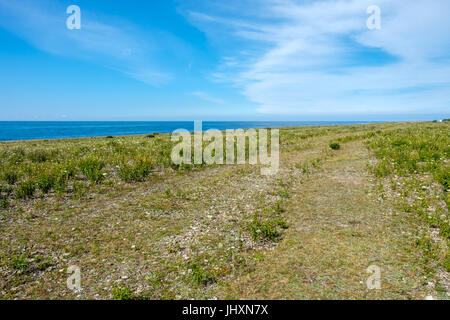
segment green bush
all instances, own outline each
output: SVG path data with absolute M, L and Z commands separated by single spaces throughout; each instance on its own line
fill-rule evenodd
M 256 217 L 250 225 L 250 230 L 253 240 L 262 239 L 275 240 L 281 236 L 276 227 L 277 227 L 277 222 L 272 220 L 266 221 L 263 222 L 258 219 L 256 219 Z
M 288 229 L 288 225 L 286 221 L 280 218 L 281 219 L 276 220 L 276 224 L 283 229 Z
M 12 164 L 18 164 L 23 162 L 25 154 L 25 152 L 23 148 L 15 148 L 17 149 L 13 149 L 11 155 L 9 159 L 9 162 Z
M 194 282 L 200 285 L 206 286 L 211 283 L 214 283 L 216 280 L 214 276 L 209 272 L 208 272 L 199 265 L 197 264 L 193 264 L 189 266 L 192 272 L 191 273 Z
M 278 191 L 278 195 L 283 198 L 290 198 L 290 194 L 288 189 L 282 189 Z
M 44 150 L 35 150 L 30 152 L 29 152 L 27 156 L 30 161 L 40 163 L 44 162 L 50 159 L 50 153 Z
M 143 181 L 151 173 L 152 165 L 149 161 L 140 160 L 136 163 L 132 164 L 124 164 L 120 167 L 119 171 L 119 175 L 122 180 L 126 182 L 134 182 Z
M 102 180 L 104 176 L 103 175 L 102 169 L 104 168 L 104 164 L 103 162 L 93 158 L 86 158 L 88 159 L 81 160 L 79 164 L 80 169 L 83 174 L 89 181 L 98 182 Z
M 443 187 L 445 191 L 450 190 L 450 168 L 443 166 L 442 168 L 435 173 L 435 178 Z
M 333 142 L 329 144 L 329 147 L 334 150 L 339 150 L 341 148 L 340 144 L 336 142 Z
M 64 170 L 60 172 L 55 176 L 54 187 L 55 191 L 61 192 L 65 192 L 67 187 L 67 183 L 69 178 L 71 174 L 66 170 Z
M 34 181 L 30 180 L 27 180 L 27 181 L 20 183 L 16 191 L 16 197 L 19 199 L 23 199 L 32 198 L 36 189 L 36 185 Z
M 0 195 L 0 207 L 1 209 L 5 209 L 5 210 L 9 208 L 9 202 L 8 198 L 4 197 L 1 197 Z
M 11 186 L 4 186 L 0 185 L 0 196 L 2 192 L 6 193 L 7 197 L 8 196 L 13 192 L 14 188 Z
M 13 185 L 17 182 L 18 178 L 18 177 L 17 173 L 13 172 L 5 172 L 3 175 L 3 180 L 9 184 L 9 185 Z
M 40 175 L 37 180 L 38 189 L 42 191 L 45 194 L 49 192 L 55 185 L 55 182 L 56 180 L 54 175 L 49 173 L 44 173 Z

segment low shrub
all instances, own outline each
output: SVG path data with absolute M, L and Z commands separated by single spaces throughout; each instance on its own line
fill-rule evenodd
M 443 186 L 444 190 L 445 191 L 450 190 L 450 168 L 443 166 L 440 170 L 436 171 L 435 176 L 436 181 L 440 183 Z
M 36 189 L 36 185 L 34 181 L 30 180 L 27 180 L 27 181 L 20 183 L 16 191 L 16 197 L 19 199 L 23 199 L 32 198 Z
M 120 168 L 119 175 L 122 180 L 126 182 L 134 182 L 143 181 L 151 172 L 152 166 L 152 162 L 141 160 L 136 163 L 132 164 L 123 164 Z
M 102 180 L 104 176 L 103 175 L 102 169 L 104 168 L 104 164 L 103 162 L 93 158 L 86 158 L 88 159 L 84 159 L 79 162 L 79 168 L 84 176 L 90 181 L 96 182 L 96 183 Z
M 71 176 L 70 172 L 66 170 L 62 170 L 62 171 L 58 173 L 55 177 L 54 186 L 55 191 L 60 192 L 65 192 L 67 187 L 67 183 L 70 176 Z
M 5 172 L 3 175 L 3 180 L 9 184 L 9 185 L 13 185 L 17 182 L 18 178 L 18 177 L 17 173 L 9 171 L 10 172 Z
M 288 225 L 286 221 L 285 220 L 280 218 L 281 219 L 277 219 L 275 222 L 277 225 L 283 229 L 288 229 Z
M 53 187 L 54 189 L 56 179 L 54 175 L 50 173 L 43 173 L 38 177 L 37 181 L 38 189 L 42 191 L 45 194 L 49 192 Z
M 12 150 L 11 155 L 9 158 L 9 162 L 13 164 L 18 164 L 23 162 L 24 161 L 25 153 L 24 149 L 19 147 Z
M 282 189 L 278 191 L 278 195 L 282 198 L 290 198 L 290 194 L 288 189 Z
M 50 159 L 50 153 L 44 150 L 35 150 L 30 152 L 29 152 L 27 156 L 30 161 L 40 163 L 44 162 Z
M 340 144 L 336 142 L 333 142 L 329 144 L 329 147 L 334 150 L 339 150 L 341 148 Z
M 272 220 L 264 221 L 263 223 L 260 219 L 255 218 L 250 225 L 250 230 L 253 240 L 263 239 L 274 240 L 280 237 L 282 235 L 278 232 L 277 228 L 277 224 L 276 221 Z
M 193 264 L 188 267 L 191 269 L 191 274 L 194 281 L 196 283 L 200 285 L 207 286 L 207 285 L 215 282 L 216 280 L 214 276 L 209 272 L 197 264 Z
M 1 197 L 0 195 L 0 209 L 5 209 L 5 210 L 9 208 L 9 202 L 8 198 L 4 197 Z

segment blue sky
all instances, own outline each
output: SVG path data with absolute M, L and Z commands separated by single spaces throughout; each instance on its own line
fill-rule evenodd
M 450 103 L 450 20 L 446 17 L 450 9 L 450 2 L 446 0 L 424 1 L 378 1 L 352 0 L 330 1 L 233 0 L 221 1 L 187 0 L 183 1 L 97 0 L 58 1 L 42 0 L 0 0 L 0 120 L 320 120 L 413 120 L 449 117 Z M 81 30 L 69 30 L 66 26 L 66 7 L 77 4 L 81 10 Z M 366 8 L 373 3 L 381 8 L 381 30 L 368 30 Z

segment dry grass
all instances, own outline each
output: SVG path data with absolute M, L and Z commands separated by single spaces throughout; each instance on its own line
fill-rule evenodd
M 83 190 L 78 197 L 53 193 L 28 199 L 10 199 L 9 208 L 0 212 L 0 295 L 6 299 L 99 299 L 122 298 L 171 299 L 206 298 L 295 299 L 422 299 L 427 295 L 445 299 L 445 273 L 437 266 L 424 262 L 424 250 L 415 243 L 423 232 L 431 232 L 423 219 L 411 212 L 403 212 L 397 207 L 398 199 L 384 195 L 386 179 L 374 176 L 367 164 L 376 162 L 374 155 L 368 151 L 364 142 L 380 133 L 408 127 L 411 123 L 352 126 L 297 128 L 281 128 L 281 161 L 279 173 L 273 176 L 261 176 L 258 166 L 214 166 L 178 171 L 162 166 L 140 182 L 125 182 L 111 173 L 108 179 Z M 44 148 L 63 149 L 72 144 L 78 148 L 92 144 L 93 139 L 75 139 L 68 144 L 64 141 L 2 143 L 2 148 Z M 382 268 L 382 290 L 368 290 L 365 284 L 367 277 L 366 268 L 374 263 Z M 81 267 L 82 292 L 73 292 L 66 288 L 67 269 L 71 264 Z M 277 237 L 253 236 L 262 225 L 277 233 Z M 119 144 L 141 140 L 147 137 L 122 137 Z M 341 150 L 331 150 L 329 144 L 338 141 Z M 427 272 L 433 266 L 435 272 Z

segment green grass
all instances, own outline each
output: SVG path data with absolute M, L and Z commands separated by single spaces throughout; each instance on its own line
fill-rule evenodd
M 446 270 L 450 271 L 448 261 L 450 242 L 449 190 L 450 182 L 450 129 L 448 124 L 437 124 L 417 126 L 384 132 L 368 144 L 378 159 L 378 163 L 371 168 L 378 177 L 390 177 L 398 182 L 392 183 L 392 188 L 397 189 L 396 183 L 401 183 L 403 192 L 402 209 L 407 212 L 413 212 L 422 218 L 431 228 L 439 230 L 440 236 L 444 239 L 445 247 L 441 248 L 435 245 L 431 246 L 431 240 L 416 243 L 422 247 L 426 258 L 439 262 Z
M 121 179 L 126 182 L 136 182 L 143 181 L 150 175 L 153 165 L 151 161 L 147 160 L 139 160 L 139 161 L 131 163 L 124 164 L 120 166 L 119 174 Z
M 448 162 L 450 151 L 450 131 L 447 125 L 437 125 L 432 126 L 409 128 L 385 132 L 369 145 L 374 151 L 379 161 L 375 169 L 378 175 L 385 176 L 392 173 L 404 176 L 409 174 L 422 173 L 429 173 L 434 175 L 444 188 L 448 187 L 450 166 Z
M 79 162 L 79 168 L 82 174 L 90 181 L 96 182 L 96 183 L 101 181 L 104 177 L 104 172 L 101 170 L 104 168 L 105 164 L 103 161 L 96 158 L 88 158 Z
M 30 185 L 35 184 L 37 189 L 43 194 L 54 192 L 67 196 L 72 186 L 82 179 L 98 184 L 104 184 L 109 182 L 116 182 L 118 177 L 128 182 L 144 181 L 150 174 L 150 170 L 154 168 L 166 168 L 171 167 L 170 153 L 173 145 L 168 135 L 160 136 L 154 135 L 154 139 L 148 139 L 144 136 L 129 137 L 76 139 L 0 143 L 0 180 L 14 187 L 9 197 L 23 198 L 32 198 L 35 194 Z
M 16 195 L 17 199 L 27 199 L 32 198 L 34 194 L 36 189 L 36 185 L 34 181 L 32 180 L 26 180 L 18 185 L 16 192 Z
M 133 299 L 133 295 L 130 289 L 126 286 L 122 284 L 121 285 L 115 286 L 111 291 L 111 295 L 113 300 L 131 300 Z
M 31 151 L 27 154 L 27 158 L 32 162 L 40 163 L 45 162 L 50 160 L 55 157 L 58 151 L 56 150 L 49 151 L 37 149 L 32 151 Z
M 55 174 L 49 173 L 44 172 L 40 174 L 37 180 L 38 189 L 42 191 L 42 193 L 46 194 L 55 187 L 56 177 L 53 175 Z
M 21 271 L 25 271 L 29 266 L 28 260 L 28 256 L 24 254 L 20 255 L 13 255 L 10 259 L 10 261 L 9 265 L 12 269 Z
M 11 185 L 13 185 L 18 181 L 18 177 L 17 173 L 13 172 L 4 172 L 3 177 L 3 181 Z
M 444 292 L 448 287 L 433 280 L 440 270 L 449 270 L 448 240 L 448 123 L 397 123 L 350 126 L 280 128 L 280 170 L 275 176 L 261 176 L 258 166 L 240 165 L 208 166 L 204 165 L 174 166 L 169 159 L 173 145 L 168 134 L 159 135 L 16 142 L 0 142 L 0 217 L 2 234 L 0 244 L 0 298 L 72 299 L 81 295 L 82 299 L 178 299 L 245 298 L 290 299 L 295 298 L 336 299 L 422 299 L 428 292 L 427 281 L 435 281 L 437 291 Z M 383 291 L 370 293 L 360 283 L 366 280 L 365 270 L 374 260 L 383 266 Z M 83 267 L 82 286 L 87 289 L 75 294 L 65 288 L 66 268 L 73 263 Z M 332 151 L 330 143 L 339 143 L 340 151 Z M 436 235 L 446 241 L 436 242 Z
M 214 276 L 207 270 L 198 264 L 193 264 L 188 266 L 188 270 L 189 270 L 191 275 L 194 282 L 199 285 L 206 286 L 209 284 L 216 282 L 216 280 Z
M 9 207 L 10 206 L 9 201 L 7 198 L 2 198 L 4 197 L 0 198 L 0 209 L 2 209 L 7 210 Z
M 263 239 L 273 240 L 277 239 L 281 236 L 280 232 L 276 229 L 277 225 L 276 222 L 272 220 L 266 221 L 260 221 L 259 219 L 255 219 L 251 224 L 249 228 L 250 228 L 251 233 L 252 237 L 254 240 Z

